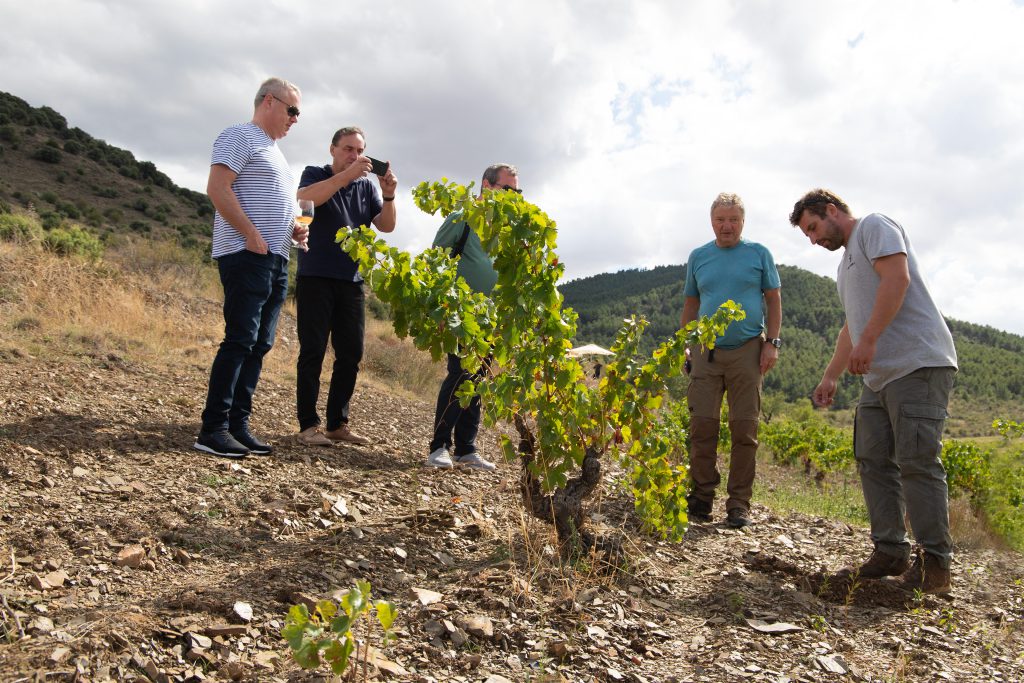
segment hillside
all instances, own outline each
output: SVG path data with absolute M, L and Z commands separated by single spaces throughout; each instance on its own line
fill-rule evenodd
M 578 343 L 612 344 L 621 319 L 631 314 L 644 315 L 651 322 L 645 342 L 648 351 L 677 330 L 682 307 L 685 266 L 661 266 L 647 270 L 627 270 L 575 280 L 560 286 L 566 304 L 579 314 Z M 783 298 L 783 337 L 785 341 L 777 366 L 765 379 L 766 391 L 779 393 L 791 402 L 810 395 L 831 356 L 836 335 L 844 319 L 834 280 L 795 267 L 780 265 Z M 1024 400 L 1024 337 L 963 321 L 947 320 L 954 337 L 960 362 L 956 392 L 961 400 L 1019 403 Z M 837 408 L 853 405 L 860 392 L 860 382 L 846 374 L 837 397 Z
M 352 424 L 372 438 L 370 446 L 307 447 L 295 441 L 294 389 L 297 346 L 293 304 L 287 302 L 256 395 L 252 428 L 275 446 L 275 455 L 228 462 L 192 451 L 213 355 L 223 332 L 218 271 L 177 229 L 156 220 L 149 234 L 124 233 L 116 221 L 89 227 L 106 238 L 102 258 L 66 256 L 48 246 L 32 211 L 9 215 L 0 198 L 0 226 L 32 223 L 28 236 L 0 240 L 0 681 L 325 683 L 331 677 L 298 669 L 280 632 L 290 606 L 336 597 L 358 579 L 398 607 L 394 641 L 370 655 L 359 680 L 475 683 L 613 681 L 627 682 L 1013 680 L 1024 679 L 1024 561 L 989 537 L 965 500 L 954 500 L 954 590 L 948 598 L 904 595 L 882 580 L 841 585 L 833 573 L 869 554 L 868 530 L 790 507 L 798 497 L 816 500 L 833 484 L 764 462 L 754 495 L 753 527 L 727 529 L 720 504 L 713 523 L 693 525 L 679 544 L 647 534 L 634 513 L 630 488 L 613 460 L 587 514 L 595 529 L 622 540 L 626 561 L 613 571 L 599 555 L 561 560 L 550 528 L 523 514 L 517 463 L 502 463 L 497 471 L 437 470 L 423 466 L 441 368 L 379 321 L 368 320 L 366 357 L 352 405 Z M 131 179 L 119 192 L 171 193 L 166 187 Z M 497 455 L 499 432 L 485 429 L 479 444 L 486 455 Z M 379 629 L 368 633 L 367 642 L 381 646 Z
M 434 407 L 430 395 L 411 395 L 362 373 L 351 418 L 374 442 L 366 447 L 309 448 L 294 441 L 295 320 L 286 309 L 256 397 L 253 428 L 275 444 L 276 455 L 227 462 L 191 451 L 220 323 L 212 268 L 185 268 L 155 244 L 107 254 L 103 265 L 56 257 L 39 249 L 0 241 L 0 558 L 0 680 L 212 682 L 220 681 L 323 682 L 325 678 L 298 670 L 279 634 L 289 605 L 330 597 L 360 578 L 397 607 L 396 639 L 372 660 L 370 680 L 506 682 L 515 681 L 767 681 L 1020 680 L 1024 675 L 1024 577 L 1020 555 L 987 548 L 975 532 L 955 530 L 955 588 L 950 599 L 906 596 L 875 580 L 848 587 L 831 583 L 830 573 L 869 554 L 868 531 L 829 519 L 764 507 L 762 490 L 807 486 L 769 465 L 762 471 L 753 511 L 754 527 L 728 530 L 717 508 L 715 523 L 692 526 L 681 543 L 667 543 L 644 533 L 612 465 L 605 491 L 589 512 L 592 525 L 624 539 L 629 564 L 613 574 L 596 558 L 561 562 L 549 528 L 521 514 L 516 464 L 502 464 L 497 472 L 441 471 L 422 466 Z M 398 348 L 391 361 L 404 377 L 419 353 L 384 335 L 370 341 Z M 497 434 L 488 430 L 480 444 L 488 454 L 497 453 Z
M 106 240 L 121 233 L 158 237 L 172 237 L 185 246 L 208 244 L 213 208 L 206 195 L 176 185 L 151 162 L 137 160 L 131 152 L 112 146 L 69 124 L 62 115 L 47 106 L 35 108 L 14 95 L 0 91 L 0 201 L 14 207 L 33 208 L 48 229 L 70 222 L 82 224 Z

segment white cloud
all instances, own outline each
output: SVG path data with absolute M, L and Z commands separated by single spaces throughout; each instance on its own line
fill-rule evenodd
M 837 256 L 810 246 L 786 220 L 793 201 L 810 186 L 831 186 L 858 212 L 884 211 L 906 225 L 946 314 L 1024 334 L 1024 312 L 1007 311 L 1004 302 L 1024 300 L 1024 265 L 1013 247 L 1024 213 L 1019 177 L 1024 177 L 1024 66 L 1017 47 L 1024 30 L 1024 8 L 1009 0 L 847 3 L 839 0 L 662 2 L 410 2 L 371 4 L 314 2 L 117 2 L 41 0 L 0 9 L 6 39 L 0 46 L 0 89 L 62 112 L 72 124 L 155 163 L 179 183 L 203 190 L 211 141 L 224 125 L 248 119 L 257 83 L 271 73 L 293 80 L 303 89 L 302 120 L 281 145 L 293 166 L 326 163 L 330 134 L 341 125 L 356 123 L 367 129 L 368 152 L 391 160 L 404 187 L 445 176 L 468 183 L 493 160 L 517 163 L 526 192 L 560 224 L 560 251 L 570 276 L 684 261 L 690 250 L 711 237 L 707 208 L 717 191 L 741 193 L 748 207 L 747 236 L 771 247 L 778 261 L 832 276 Z M 418 250 L 429 243 L 438 220 L 417 213 L 406 195 L 399 199 L 400 224 L 392 239 L 397 245 Z

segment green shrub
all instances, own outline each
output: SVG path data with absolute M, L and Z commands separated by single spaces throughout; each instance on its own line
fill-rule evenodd
M 55 253 L 65 256 L 79 256 L 96 261 L 103 255 L 103 246 L 99 238 L 77 225 L 56 228 L 47 233 L 43 241 L 44 245 Z
M 65 225 L 66 221 L 66 216 L 60 212 L 54 211 L 45 212 L 40 215 L 40 220 L 43 228 L 48 231 Z
M 69 140 L 64 143 L 64 151 L 72 155 L 77 155 L 81 153 L 82 149 L 82 145 L 74 140 Z
M 31 156 L 31 158 L 46 163 L 51 163 L 56 164 L 61 162 L 62 154 L 60 150 L 56 148 L 47 146 L 43 146 L 36 149 Z
M 26 215 L 8 213 L 0 213 L 0 239 L 7 241 L 34 241 L 42 238 L 43 230 L 38 221 Z
M 5 200 L 0 200 L 0 214 L 6 214 L 11 213 L 12 209 L 11 205 Z
M 990 461 L 992 456 L 991 451 L 985 450 L 976 444 L 951 439 L 944 442 L 941 454 L 941 460 L 946 471 L 948 488 L 950 496 L 967 495 L 977 504 L 985 494 L 991 480 Z
M 10 124 L 6 124 L 4 125 L 0 125 L 0 140 L 12 143 L 15 143 L 19 141 L 19 136 L 14 125 Z

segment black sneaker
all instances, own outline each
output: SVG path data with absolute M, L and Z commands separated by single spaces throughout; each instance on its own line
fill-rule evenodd
M 711 513 L 712 509 L 711 503 L 695 498 L 690 497 L 688 501 L 687 516 L 691 522 L 706 523 L 712 521 Z
M 200 432 L 193 446 L 197 450 L 218 456 L 236 459 L 244 458 L 249 452 L 249 448 L 239 442 L 225 430 L 215 432 Z
M 749 516 L 749 511 L 742 508 L 733 508 L 727 511 L 727 524 L 729 527 L 739 529 L 751 525 L 752 522 Z
M 272 446 L 262 441 L 251 433 L 246 427 L 241 430 L 232 432 L 231 435 L 237 442 L 249 450 L 250 453 L 256 455 L 268 455 L 272 454 L 273 450 Z

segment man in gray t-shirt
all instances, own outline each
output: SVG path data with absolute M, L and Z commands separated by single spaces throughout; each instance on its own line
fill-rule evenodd
M 812 396 L 817 406 L 828 407 L 834 398 L 838 379 L 844 370 L 863 377 L 864 387 L 855 418 L 854 450 L 871 525 L 874 553 L 860 568 L 844 572 L 864 578 L 900 577 L 896 583 L 903 589 L 943 594 L 951 591 L 950 564 L 952 541 L 949 533 L 947 476 L 940 460 L 942 432 L 957 359 L 952 337 L 919 271 L 916 257 L 904 229 L 890 218 L 876 213 L 857 220 L 843 201 L 829 190 L 815 189 L 796 202 L 790 219 L 813 243 L 832 251 L 844 249 L 836 278 L 847 321 L 838 336 L 834 354 Z M 909 518 L 914 535 L 922 550 L 911 563 L 905 516 Z

